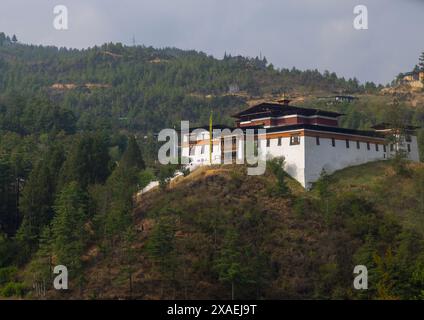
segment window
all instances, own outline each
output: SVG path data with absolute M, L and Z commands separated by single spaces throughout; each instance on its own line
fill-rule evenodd
M 267 139 L 267 143 L 266 141 L 267 144 L 267 147 L 270 147 L 270 139 Z
M 385 145 L 383 145 L 383 151 L 386 152 L 387 150 L 387 146 Z
M 356 141 L 357 150 L 358 149 L 360 149 L 360 141 Z
M 232 149 L 233 149 L 237 150 L 238 146 L 237 145 L 237 137 L 232 137 Z
M 376 152 L 379 152 L 379 146 L 376 142 L 375 147 Z
M 347 138 L 346 143 L 346 148 L 350 148 L 349 140 Z
M 292 135 L 290 138 L 290 145 L 299 145 L 300 143 L 300 136 L 298 135 Z
M 195 154 L 195 147 L 190 147 L 190 151 L 189 152 L 190 156 L 196 155 Z
M 411 152 L 411 145 L 409 144 L 407 144 L 407 148 L 408 152 Z
M 201 154 L 204 154 L 205 150 L 205 146 L 203 144 L 201 147 Z
M 371 143 L 367 142 L 367 150 L 370 150 L 370 144 Z
M 281 146 L 282 144 L 282 138 L 280 138 L 282 137 L 278 138 L 278 146 Z
M 394 150 L 394 144 L 390 144 L 390 151 L 393 152 Z
M 406 135 L 405 138 L 406 142 L 411 142 L 412 141 L 411 136 L 412 135 Z
M 332 138 L 332 146 L 335 147 L 336 146 L 335 139 L 336 138 Z
M 316 145 L 320 145 L 320 139 L 317 135 L 316 140 Z

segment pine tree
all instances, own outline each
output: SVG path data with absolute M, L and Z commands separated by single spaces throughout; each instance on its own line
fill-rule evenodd
M 236 230 L 230 227 L 227 231 L 224 238 L 224 242 L 220 251 L 218 259 L 215 262 L 214 269 L 218 272 L 219 280 L 225 283 L 229 283 L 231 286 L 231 299 L 234 300 L 236 285 L 249 282 L 249 271 L 248 266 L 245 265 L 242 260 L 242 251 L 243 249 L 239 242 L 239 236 Z
M 137 254 L 136 250 L 134 246 L 136 239 L 136 233 L 133 226 L 130 226 L 125 233 L 123 239 L 123 246 L 122 250 L 123 260 L 123 266 L 121 270 L 128 279 L 129 289 L 129 295 L 131 299 L 133 292 L 133 275 L 136 270 L 134 264 L 137 260 Z
M 422 52 L 419 58 L 419 63 L 418 65 L 420 70 L 423 71 L 424 71 L 424 52 Z
M 32 283 L 32 287 L 36 288 L 36 296 L 43 296 L 48 285 L 52 281 L 53 267 L 53 259 L 52 236 L 52 232 L 50 226 L 45 227 L 40 236 L 39 244 L 39 248 L 35 256 L 31 261 L 28 268 L 29 272 L 29 277 L 28 282 Z
M 126 168 L 130 168 L 134 167 L 138 169 L 138 170 L 142 170 L 145 169 L 145 164 L 142 157 L 140 149 L 136 140 L 134 136 L 131 136 L 128 141 L 128 145 L 125 152 L 124 153 L 120 162 L 120 165 L 125 167 Z
M 2 268 L 11 265 L 15 262 L 20 261 L 19 257 L 17 257 L 18 248 L 16 245 L 16 243 L 5 234 L 0 231 L 0 268 Z
M 27 255 L 31 254 L 33 250 L 37 246 L 39 236 L 42 230 L 51 220 L 54 214 L 52 206 L 54 202 L 54 192 L 51 178 L 49 174 L 49 170 L 45 162 L 40 162 L 31 173 L 22 193 L 20 204 L 20 209 L 23 216 L 23 220 L 17 235 L 17 238 L 25 248 Z
M 81 286 L 83 281 L 82 266 L 83 268 L 81 257 L 84 251 L 87 238 L 85 225 L 87 221 L 87 210 L 86 212 L 87 202 L 86 195 L 76 182 L 73 182 L 63 188 L 56 199 L 54 208 L 56 214 L 52 222 L 52 248 L 58 264 L 62 264 L 68 268 L 70 278 L 75 280 Z
M 16 201 L 17 197 L 16 190 L 16 181 L 12 172 L 12 169 L 9 162 L 2 159 L 0 159 L 0 232 L 4 232 L 9 235 L 13 235 L 16 230 L 17 220 L 17 206 Z
M 169 217 L 161 217 L 156 223 L 153 229 L 146 248 L 149 255 L 154 262 L 156 269 L 162 277 L 163 280 L 171 280 L 175 278 L 175 272 L 177 268 L 176 264 L 175 247 L 175 221 Z M 163 281 L 162 282 L 161 291 L 161 295 L 163 295 Z
M 56 194 L 58 179 L 58 174 L 64 160 L 64 152 L 62 147 L 58 145 L 53 145 L 46 153 L 46 158 L 38 162 L 35 167 L 31 172 L 22 193 L 19 205 L 20 211 L 23 217 L 22 223 L 18 232 L 17 238 L 23 244 L 29 255 L 37 245 L 39 236 L 44 227 L 48 225 L 53 217 L 54 213 L 53 207 L 55 194 Z
M 85 189 L 91 184 L 99 183 L 103 183 L 109 175 L 109 159 L 108 146 L 104 138 L 98 134 L 83 134 L 77 141 L 72 149 L 65 162 L 61 171 L 60 184 L 61 187 L 69 183 L 74 181 L 78 182 L 81 187 Z
M 399 175 L 408 175 L 409 173 L 407 162 L 406 139 L 409 134 L 407 128 L 408 121 L 407 116 L 408 112 L 404 104 L 399 103 L 398 99 L 394 99 L 394 101 L 390 108 L 386 114 L 386 118 L 388 123 L 390 123 L 392 129 L 389 136 L 387 140 L 394 148 L 395 153 L 392 157 L 391 161 L 395 172 Z
M 103 233 L 109 243 L 113 245 L 117 236 L 119 237 L 132 223 L 133 200 L 133 196 L 137 189 L 137 184 L 138 180 L 137 171 L 135 168 L 126 169 L 120 166 L 116 168 L 108 179 L 106 185 L 107 198 L 108 203 L 106 203 L 106 217 L 101 218 L 103 225 Z
M 0 33 L 0 46 L 3 46 L 6 41 L 6 37 L 5 33 L 1 32 Z

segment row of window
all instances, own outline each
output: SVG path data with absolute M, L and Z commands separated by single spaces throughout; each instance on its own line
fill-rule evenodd
M 290 137 L 290 145 L 299 145 L 300 143 L 300 136 L 298 135 L 293 135 L 291 136 Z M 282 138 L 280 137 L 277 142 L 277 146 L 281 146 L 282 144 Z M 267 147 L 270 147 L 270 143 L 271 139 L 267 139 Z
M 291 136 L 290 137 L 290 145 L 299 145 L 300 143 L 300 136 L 298 135 L 293 135 Z M 347 139 L 345 140 L 346 148 L 350 148 L 350 140 Z M 333 147 L 337 146 L 336 145 L 336 139 L 332 137 L 331 142 Z M 320 145 L 320 137 L 316 136 L 316 145 Z M 281 146 L 282 144 L 282 140 L 281 136 L 278 140 L 277 146 Z M 371 150 L 371 146 L 370 142 L 366 142 L 367 150 Z M 356 148 L 360 150 L 360 141 L 356 141 Z M 394 152 L 394 144 L 390 144 L 390 151 Z M 375 149 L 378 153 L 379 151 L 379 144 L 375 144 Z M 411 152 L 411 148 L 410 144 L 407 144 L 407 148 L 408 152 Z M 387 153 L 387 146 L 383 144 L 383 151 Z M 267 139 L 267 147 L 270 147 L 270 143 L 271 139 Z
M 346 148 L 350 148 L 350 140 L 347 139 L 345 140 Z M 366 146 L 367 150 L 371 150 L 371 146 L 370 142 L 366 142 Z M 336 145 L 336 139 L 334 138 L 332 138 L 332 146 L 335 147 Z M 360 141 L 356 141 L 356 148 L 359 149 L 360 149 Z M 379 152 L 379 144 L 375 144 L 375 151 Z M 316 137 L 316 144 L 319 145 L 320 145 L 320 138 L 318 137 Z M 386 145 L 383 145 L 383 149 L 385 153 L 386 151 Z
M 278 138 L 277 145 L 280 146 L 282 145 L 282 138 L 280 138 L 282 137 Z M 270 147 L 270 140 L 272 139 L 267 139 L 267 147 Z M 299 141 L 300 143 L 300 140 Z
M 294 136 L 290 136 L 290 145 L 299 145 L 300 143 L 300 136 L 296 135 L 292 135 Z M 320 145 L 320 137 L 316 136 L 316 145 Z M 350 148 L 350 140 L 345 140 L 346 142 L 346 148 Z M 283 138 L 278 138 L 278 142 L 277 145 L 279 146 L 283 145 L 281 139 Z M 334 147 L 336 146 L 336 142 L 335 138 L 332 138 L 332 146 Z M 357 149 L 360 149 L 360 143 L 361 142 L 357 141 L 356 142 Z M 271 139 L 267 139 L 267 147 L 270 147 L 270 143 Z M 375 144 L 376 151 L 379 151 L 379 145 Z M 367 149 L 370 150 L 370 144 L 371 143 L 367 142 Z M 386 147 L 384 144 L 384 152 L 386 152 Z
M 290 137 L 290 145 L 299 145 L 300 143 L 300 136 L 298 135 L 293 135 L 291 136 Z M 345 140 L 346 148 L 350 148 L 350 140 L 347 139 Z M 336 139 L 332 137 L 331 142 L 333 147 L 337 146 L 336 145 Z M 282 145 L 282 137 L 278 138 L 277 145 L 280 146 Z M 320 137 L 316 136 L 316 145 L 320 145 Z M 371 150 L 371 146 L 370 142 L 366 142 L 367 150 Z M 193 146 L 190 149 L 190 155 L 194 155 L 195 150 Z M 203 144 L 201 147 L 201 154 L 204 154 L 205 150 L 205 146 Z M 360 141 L 356 141 L 356 148 L 360 150 Z M 379 144 L 375 144 L 375 151 L 379 153 Z M 393 152 L 394 150 L 394 144 L 390 144 L 390 151 Z M 407 148 L 408 152 L 411 152 L 411 148 L 410 144 L 407 144 Z M 387 153 L 387 146 L 383 144 L 383 151 Z M 270 147 L 270 143 L 271 139 L 267 139 L 267 147 Z

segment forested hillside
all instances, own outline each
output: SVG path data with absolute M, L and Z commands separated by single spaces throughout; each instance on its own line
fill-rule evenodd
M 51 231 L 53 241 L 42 242 L 39 251 L 25 270 L 17 273 L 10 272 L 11 277 L 22 282 L 22 291 L 32 298 L 139 299 L 401 299 L 423 299 L 424 281 L 424 168 L 422 164 L 406 165 L 401 171 L 395 163 L 377 162 L 343 170 L 332 176 L 323 176 L 311 192 L 306 192 L 290 177 L 277 175 L 275 163 L 270 164 L 265 176 L 247 176 L 245 167 L 235 166 L 203 168 L 171 185 L 139 197 L 132 216 L 128 216 L 127 230 L 118 215 L 114 219 L 114 224 L 104 229 L 109 223 L 85 216 L 89 223 L 84 227 L 79 220 L 81 216 L 67 217 L 77 224 L 81 248 L 78 264 L 72 264 L 68 254 L 62 257 L 60 249 L 70 250 L 75 243 L 70 237 L 66 247 L 57 246 L 57 228 L 68 233 L 58 218 L 54 218 Z M 64 260 L 77 271 L 72 273 L 71 290 L 65 293 L 48 289 L 45 295 L 25 288 L 36 280 L 50 282 L 49 264 Z M 353 270 L 355 265 L 366 265 L 369 273 L 369 291 L 353 291 Z M 57 214 L 64 220 L 63 206 L 78 195 L 76 186 L 70 185 L 60 193 Z
M 141 197 L 134 215 L 137 232 L 134 239 L 132 269 L 128 269 L 128 261 L 125 257 L 129 243 L 124 241 L 116 245 L 114 254 L 104 255 L 92 248 L 87 273 L 89 279 L 85 296 L 187 299 L 308 299 L 423 299 L 424 279 L 424 166 L 420 164 L 407 166 L 402 170 L 392 163 L 380 162 L 345 169 L 331 176 L 323 176 L 311 192 L 305 192 L 292 178 L 279 176 L 276 163 L 271 162 L 265 176 L 246 176 L 245 168 L 238 166 L 205 168 L 164 191 L 157 191 Z M 352 289 L 354 265 L 366 265 L 369 271 L 369 290 L 360 292 Z M 117 284 L 110 289 L 107 283 Z
M 112 43 L 84 50 L 76 50 L 51 47 L 31 46 L 9 41 L 0 33 L 0 88 L 1 96 L 0 123 L 3 128 L 21 133 L 29 133 L 45 131 L 55 127 L 71 131 L 75 129 L 85 130 L 119 128 L 149 132 L 177 124 L 183 119 L 199 124 L 207 120 L 207 110 L 214 109 L 218 122 L 228 122 L 231 113 L 242 108 L 246 98 L 259 97 L 265 94 L 278 94 L 294 92 L 364 92 L 365 88 L 354 79 L 345 80 L 329 72 L 322 74 L 315 70 L 305 71 L 294 69 L 276 70 L 266 59 L 225 56 L 221 61 L 200 52 L 179 50 L 174 48 L 155 49 L 150 47 L 130 47 Z
M 423 105 L 410 106 L 403 97 L 379 96 L 379 87 L 372 83 L 360 84 L 354 79 L 345 80 L 329 72 L 321 73 L 315 70 L 275 69 L 265 58 L 225 57 L 218 60 L 203 53 L 172 48 L 128 47 L 117 43 L 81 50 L 19 44 L 18 38 L 0 34 L 0 296 L 42 297 L 39 289 L 51 284 L 52 265 L 63 264 L 69 266 L 73 289 L 69 295 L 87 297 L 114 295 L 107 288 L 126 288 L 127 280 L 148 267 L 146 275 L 163 283 L 145 296 L 134 286 L 134 295 L 140 297 L 183 296 L 184 284 L 174 282 L 175 272 L 184 272 L 200 281 L 204 274 L 205 286 L 218 279 L 221 285 L 197 293 L 226 297 L 228 289 L 227 254 L 232 256 L 234 243 L 249 241 L 260 232 L 251 225 L 271 227 L 268 220 L 256 224 L 256 219 L 272 219 L 294 214 L 298 207 L 313 205 L 313 209 L 304 213 L 312 215 L 315 222 L 292 220 L 298 223 L 322 226 L 330 237 L 334 236 L 316 203 L 286 196 L 276 197 L 285 187 L 264 196 L 264 200 L 274 200 L 279 204 L 269 217 L 252 205 L 252 211 L 242 225 L 229 215 L 235 207 L 246 208 L 251 205 L 243 199 L 221 210 L 217 202 L 230 202 L 228 191 L 211 201 L 210 212 L 196 211 L 193 206 L 185 207 L 170 219 L 168 209 L 180 202 L 170 203 L 174 196 L 188 193 L 190 188 L 169 192 L 167 182 L 178 166 L 161 166 L 156 163 L 158 143 L 153 135 L 163 128 L 178 126 L 181 120 L 190 120 L 192 125 L 208 123 L 210 110 L 214 110 L 214 122 L 232 125 L 231 114 L 246 107 L 250 101 L 258 99 L 277 99 L 284 93 L 299 99 L 298 103 L 346 113 L 341 125 L 362 129 L 378 122 L 398 118 L 416 125 L 424 125 Z M 286 254 L 282 252 L 275 263 L 270 258 L 274 240 L 256 239 L 257 246 L 247 248 L 248 255 L 261 251 L 257 262 L 266 273 L 252 280 L 252 270 L 236 281 L 248 285 L 245 297 L 355 297 L 342 288 L 339 294 L 298 282 L 291 284 L 277 274 Z M 208 258 L 190 263 L 195 270 L 186 269 L 162 253 L 162 236 L 175 229 L 175 236 L 183 238 L 189 228 L 207 247 Z M 136 203 L 133 195 L 154 179 L 160 180 L 163 194 L 150 200 L 152 205 Z M 104 288 L 98 289 L 92 284 L 95 268 L 116 263 L 122 266 L 117 277 L 107 277 L 99 282 Z M 361 98 L 353 103 L 330 103 L 316 97 L 332 95 L 338 93 L 354 94 Z M 234 223 L 234 230 L 219 230 L 207 221 L 216 213 L 216 217 Z M 208 189 L 208 181 L 194 180 L 193 188 L 199 186 L 204 195 L 213 194 L 215 186 Z M 360 212 L 372 210 L 377 220 L 384 211 L 371 205 Z M 227 189 L 241 182 L 236 171 L 228 182 Z M 176 252 L 171 239 L 165 239 L 165 253 Z M 395 240 L 382 231 L 383 249 Z M 270 173 L 258 186 L 265 189 L 273 178 Z M 140 232 L 135 226 L 148 229 L 151 221 L 152 233 Z M 385 189 L 374 189 L 375 195 L 384 198 Z M 302 234 L 300 241 L 315 241 L 315 233 L 312 238 Z M 251 232 L 239 239 L 239 233 L 245 227 Z M 356 234 L 348 234 L 356 251 Z M 262 291 L 265 285 L 272 285 L 273 291 Z M 129 291 L 120 291 L 117 296 L 127 297 Z M 316 268 L 314 264 L 301 266 L 306 270 Z M 285 296 L 277 288 L 288 288 Z M 141 262 L 136 259 L 147 256 L 151 258 Z M 393 295 L 403 297 L 404 293 L 395 291 Z M 214 262 L 212 271 L 208 265 L 211 258 Z M 174 226 L 175 218 L 183 224 Z M 328 276 L 313 273 L 313 277 Z M 292 242 L 286 242 L 289 251 Z M 153 220 L 163 220 L 163 225 Z M 424 139 L 421 131 L 421 145 Z M 123 287 L 114 284 L 125 283 Z

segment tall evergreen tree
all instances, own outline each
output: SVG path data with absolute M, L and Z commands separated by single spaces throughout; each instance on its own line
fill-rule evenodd
M 242 257 L 242 252 L 244 249 L 240 244 L 238 232 L 233 228 L 230 227 L 225 234 L 224 241 L 217 260 L 216 259 L 214 268 L 218 272 L 219 280 L 225 283 L 229 283 L 231 286 L 231 299 L 235 300 L 236 287 L 237 285 L 249 282 L 249 268 L 243 261 Z
M 17 238 L 25 247 L 27 254 L 31 254 L 32 250 L 37 246 L 40 233 L 44 226 L 50 222 L 54 213 L 52 206 L 54 201 L 54 195 L 48 168 L 44 162 L 42 162 L 35 167 L 32 171 L 22 193 L 22 197 L 20 203 L 20 207 L 23 218 L 22 223 L 18 232 Z
M 39 248 L 36 254 L 29 264 L 28 269 L 30 274 L 30 278 L 28 280 L 36 290 L 36 295 L 43 295 L 46 289 L 52 281 L 53 275 L 53 262 L 52 233 L 50 225 L 45 227 L 41 233 L 39 243 Z
M 145 164 L 143 159 L 141 153 L 139 146 L 134 136 L 131 136 L 128 141 L 128 145 L 124 153 L 120 162 L 120 165 L 125 167 L 126 168 L 131 168 L 133 167 L 139 169 L 137 170 L 141 170 L 145 169 Z
M 108 179 L 106 185 L 106 189 L 108 202 L 106 205 L 107 207 L 106 216 L 102 218 L 102 223 L 104 226 L 104 234 L 108 240 L 113 241 L 115 237 L 123 233 L 132 224 L 133 196 L 137 185 L 138 179 L 135 168 L 127 169 L 121 167 L 117 167 Z
M 81 286 L 84 279 L 82 271 L 83 264 L 81 258 L 84 251 L 87 239 L 87 234 L 85 225 L 87 221 L 87 200 L 86 195 L 76 182 L 73 182 L 65 186 L 56 199 L 54 208 L 56 214 L 52 222 L 52 249 L 58 264 L 65 265 L 68 269 L 71 281 L 73 280 Z
M 136 270 L 134 265 L 137 260 L 137 251 L 134 246 L 137 239 L 136 237 L 136 233 L 133 226 L 130 226 L 125 233 L 123 239 L 123 245 L 122 249 L 123 259 L 123 265 L 121 270 L 128 279 L 129 289 L 129 295 L 131 299 L 133 292 L 133 275 Z
M 103 183 L 109 175 L 109 161 L 108 146 L 103 136 L 99 134 L 83 134 L 77 141 L 67 158 L 62 169 L 60 181 L 60 185 L 63 186 L 71 182 L 76 181 L 83 188 L 87 188 L 89 184 Z
M 175 279 L 175 272 L 177 268 L 175 252 L 175 231 L 176 233 L 175 221 L 170 217 L 161 217 L 156 223 L 148 242 L 147 247 L 147 251 L 154 263 L 154 266 L 157 272 L 162 276 L 162 280 L 172 280 Z M 161 291 L 161 295 L 163 295 L 163 281 L 162 282 Z
M 424 52 L 422 52 L 419 58 L 419 63 L 418 65 L 420 70 L 423 71 L 424 71 Z
M 12 169 L 10 165 L 7 161 L 0 159 L 0 232 L 5 232 L 6 234 L 13 235 L 16 230 L 17 222 L 18 224 L 17 209 L 17 186 L 16 181 L 12 173 Z
M 22 216 L 22 222 L 17 236 L 20 241 L 24 243 L 29 255 L 37 245 L 39 236 L 44 227 L 48 225 L 53 217 L 54 213 L 53 207 L 58 181 L 58 174 L 64 160 L 64 152 L 62 147 L 58 145 L 53 145 L 46 153 L 46 159 L 40 160 L 31 172 L 23 190 L 19 205 Z

